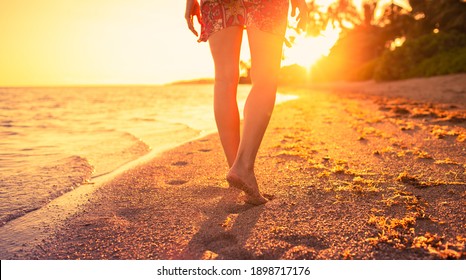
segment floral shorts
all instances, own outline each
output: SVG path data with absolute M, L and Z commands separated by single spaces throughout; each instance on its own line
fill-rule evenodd
M 234 26 L 243 26 L 245 27 L 252 26 L 264 31 L 283 37 L 286 32 L 289 0 L 201 0 L 201 15 L 202 19 L 201 34 L 199 42 L 207 40 L 211 34 L 227 27 Z

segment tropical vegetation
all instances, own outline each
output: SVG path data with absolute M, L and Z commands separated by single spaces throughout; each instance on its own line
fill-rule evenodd
M 412 9 L 408 10 L 399 5 L 394 1 L 384 7 L 379 7 L 381 1 L 367 0 L 363 2 L 362 12 L 349 0 L 336 0 L 325 13 L 320 12 L 312 1 L 310 4 L 312 21 L 307 31 L 310 34 L 317 34 L 329 24 L 338 25 L 342 30 L 340 38 L 331 50 L 329 55 L 323 58 L 311 68 L 311 78 L 315 81 L 350 80 L 362 80 L 373 79 L 381 81 L 386 80 L 391 80 L 466 72 L 466 0 L 409 0 Z M 375 12 L 383 8 L 383 14 L 377 17 Z

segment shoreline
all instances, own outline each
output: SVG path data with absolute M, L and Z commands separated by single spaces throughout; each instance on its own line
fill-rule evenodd
M 78 186 L 74 189 L 54 199 L 39 209 L 29 212 L 24 215 L 9 221 L 0 227 L 0 251 L 5 252 L 0 255 L 2 259 L 21 256 L 22 252 L 26 252 L 39 245 L 44 240 L 54 234 L 56 229 L 60 227 L 68 218 L 78 213 L 88 202 L 93 193 L 119 176 L 123 176 L 125 172 L 147 163 L 162 155 L 163 153 L 194 141 L 198 141 L 202 139 L 213 135 L 217 133 L 216 129 L 204 131 L 198 136 L 177 144 L 168 144 L 159 147 L 140 157 L 126 163 L 109 172 L 95 176 L 91 176 L 89 181 Z M 297 98 L 296 96 L 288 94 L 277 93 L 277 105 Z
M 88 202 L 93 193 L 119 176 L 122 176 L 126 172 L 139 166 L 146 164 L 152 160 L 165 152 L 193 141 L 197 141 L 217 132 L 213 131 L 208 131 L 196 137 L 175 145 L 165 145 L 152 150 L 148 153 L 136 159 L 126 163 L 107 173 L 92 177 L 89 182 L 84 183 L 72 190 L 54 199 L 39 209 L 29 212 L 24 215 L 9 221 L 0 228 L 0 249 L 1 253 L 0 258 L 5 259 L 21 256 L 22 252 L 29 251 L 42 243 L 42 241 L 54 234 L 56 229 L 60 227 L 67 219 L 80 211 Z

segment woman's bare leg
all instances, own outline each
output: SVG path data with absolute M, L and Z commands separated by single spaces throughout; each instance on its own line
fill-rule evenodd
M 240 119 L 237 102 L 237 89 L 239 78 L 239 62 L 243 28 L 239 26 L 232 26 L 216 32 L 210 36 L 209 43 L 214 62 L 215 68 L 214 103 L 214 110 L 216 122 L 221 142 L 230 168 L 235 161 L 240 140 Z
M 245 191 L 248 196 L 248 202 L 255 204 L 262 204 L 268 201 L 260 194 L 254 171 L 254 164 L 259 148 L 267 127 L 274 107 L 277 85 L 277 80 L 279 71 L 282 51 L 283 39 L 275 35 L 261 31 L 255 28 L 248 28 L 248 37 L 251 54 L 251 70 L 252 88 L 245 105 L 244 114 L 244 123 L 243 132 L 236 158 L 227 176 L 227 180 L 233 185 Z

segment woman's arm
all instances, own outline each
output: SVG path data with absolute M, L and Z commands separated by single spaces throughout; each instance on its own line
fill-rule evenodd
M 197 37 L 199 33 L 195 30 L 194 25 L 194 17 L 197 17 L 198 22 L 201 23 L 200 8 L 198 0 L 187 0 L 186 3 L 185 18 L 187 22 L 189 30 L 190 29 Z

